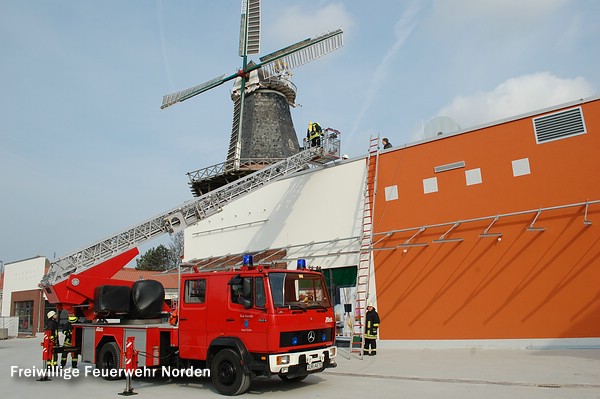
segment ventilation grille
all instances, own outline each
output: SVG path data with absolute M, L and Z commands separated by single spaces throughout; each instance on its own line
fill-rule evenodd
M 434 167 L 434 172 L 437 173 L 455 169 L 464 168 L 465 166 L 465 161 L 458 161 L 460 162 L 456 162 L 444 165 Z
M 536 137 L 536 143 L 542 143 L 565 138 L 586 133 L 585 124 L 583 118 L 581 107 L 571 109 L 533 119 L 534 128 Z

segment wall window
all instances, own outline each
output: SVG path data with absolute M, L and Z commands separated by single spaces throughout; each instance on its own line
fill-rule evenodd
M 397 186 L 395 185 L 393 186 L 391 186 L 385 187 L 385 200 L 388 201 L 397 200 L 398 198 L 398 193 Z
M 513 176 L 516 177 L 520 176 L 529 175 L 531 172 L 530 166 L 528 158 L 522 158 L 524 159 L 513 160 L 512 162 Z
M 466 185 L 468 186 L 472 185 L 481 184 L 482 182 L 481 168 L 477 168 L 475 169 L 466 170 L 465 173 Z
M 18 330 L 19 334 L 31 334 L 33 331 L 32 321 L 33 305 L 33 301 L 20 301 L 15 303 L 15 316 L 17 316 L 19 320 Z
M 438 178 L 434 177 L 433 178 L 423 179 L 423 184 L 424 194 L 434 193 L 438 191 L 438 184 L 437 179 Z

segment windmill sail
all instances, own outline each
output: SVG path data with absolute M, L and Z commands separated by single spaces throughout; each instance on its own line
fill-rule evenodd
M 185 100 L 218 86 L 231 79 L 235 78 L 238 75 L 233 75 L 229 77 L 225 78 L 226 74 L 220 76 L 196 86 L 177 92 L 173 93 L 163 96 L 163 101 L 161 109 L 168 107 L 177 103 Z
M 232 134 L 231 134 L 229 147 L 226 159 L 226 163 L 225 167 L 227 170 L 239 168 L 240 160 L 240 153 L 241 147 L 240 138 L 237 136 L 240 130 L 241 118 L 240 112 L 241 104 L 241 96 L 234 99 L 234 108 L 232 128 Z
M 246 55 L 258 54 L 260 50 L 260 0 L 242 0 L 242 8 L 240 34 L 240 41 L 239 56 L 242 57 Z
M 261 63 L 259 64 L 263 70 L 265 78 L 279 75 L 282 70 L 288 70 L 307 63 L 311 61 L 327 54 L 343 46 L 343 33 L 341 28 L 314 38 L 304 40 L 260 58 Z

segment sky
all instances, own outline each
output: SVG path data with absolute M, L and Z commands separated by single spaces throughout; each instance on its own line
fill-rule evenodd
M 238 70 L 242 62 L 238 54 L 240 0 L 201 1 L 193 0 L 60 0 L 0 0 L 0 217 L 0 262 L 8 263 L 41 255 L 52 259 L 66 255 L 147 220 L 192 199 L 185 173 L 224 162 L 229 142 L 233 106 L 228 83 L 161 111 L 162 96 Z M 341 27 L 344 31 L 344 47 L 292 71 L 300 106 L 291 110 L 297 133 L 301 139 L 310 120 L 342 131 L 342 152 L 352 157 L 367 153 L 370 135 L 386 137 L 396 146 L 423 139 L 423 128 L 434 116 L 449 116 L 463 129 L 582 98 L 599 95 L 600 85 L 600 2 L 593 0 L 372 0 L 262 0 L 261 5 L 261 56 L 293 43 Z M 159 243 L 152 241 L 140 251 Z

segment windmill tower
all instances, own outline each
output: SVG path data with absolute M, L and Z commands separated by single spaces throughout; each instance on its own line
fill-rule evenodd
M 245 90 L 241 136 L 238 139 L 239 120 L 235 118 L 238 114 L 241 98 L 241 78 L 237 78 L 232 91 L 231 96 L 234 106 L 234 121 L 226 163 L 228 167 L 235 167 L 237 159 L 237 153 L 239 149 L 239 168 L 246 168 L 268 164 L 295 154 L 300 150 L 290 111 L 290 106 L 295 106 L 296 88 L 286 75 L 281 75 L 276 77 L 266 78 L 263 69 L 251 71 Z M 252 61 L 249 65 L 253 65 Z
M 224 74 L 199 85 L 163 97 L 162 109 L 193 97 L 229 81 L 234 80 L 234 85 L 231 96 L 234 103 L 232 131 L 226 161 L 222 164 L 188 173 L 192 192 L 197 196 L 244 176 L 260 168 L 292 155 L 300 150 L 289 107 L 295 105 L 296 88 L 290 80 L 290 70 L 336 50 L 343 45 L 343 31 L 339 29 L 320 36 L 301 41 L 260 58 L 258 64 L 248 60 L 248 55 L 258 54 L 260 49 L 260 0 L 242 0 L 240 43 L 239 55 L 242 59 L 242 67 L 235 73 L 230 75 Z

